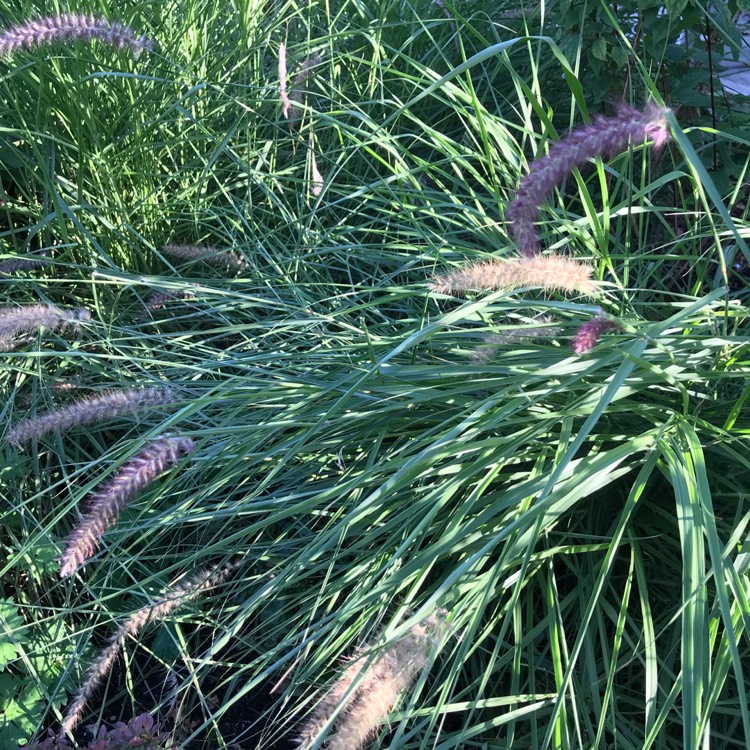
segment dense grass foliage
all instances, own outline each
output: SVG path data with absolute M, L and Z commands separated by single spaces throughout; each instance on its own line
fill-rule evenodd
M 561 3 L 523 15 L 514 4 L 344 0 L 110 3 L 76 0 L 70 11 L 117 19 L 157 44 L 135 58 L 102 42 L 41 46 L 0 60 L 0 261 L 46 253 L 47 264 L 0 275 L 0 307 L 40 304 L 90 312 L 69 329 L 43 328 L 0 356 L 0 745 L 11 748 L 55 727 L 111 633 L 177 583 L 215 565 L 239 564 L 229 580 L 163 617 L 142 622 L 89 706 L 84 726 L 152 713 L 184 748 L 285 748 L 360 647 L 376 655 L 442 608 L 451 632 L 431 653 L 372 747 L 413 748 L 745 748 L 750 740 L 748 685 L 750 482 L 748 398 L 748 144 L 741 101 L 727 98 L 711 115 L 673 100 L 626 23 L 611 19 L 611 32 L 630 57 L 622 97 L 639 108 L 652 98 L 671 107 L 672 141 L 658 153 L 641 146 L 570 176 L 540 212 L 543 247 L 592 264 L 603 291 L 595 300 L 525 288 L 454 297 L 429 291 L 430 279 L 467 263 L 517 255 L 503 215 L 531 160 L 580 122 L 590 122 L 601 99 L 585 89 L 569 33 L 558 47 Z M 92 494 L 162 434 L 190 438 L 196 450 L 130 500 L 86 567 L 60 581 L 58 557 Z M 107 391 L 169 386 L 173 402 L 12 446 L 6 437 L 18 422 Z M 575 331 L 602 308 L 620 325 L 582 357 L 570 350 Z M 3 28 L 62 10 L 55 3 L 21 0 L 0 10 Z M 280 44 L 286 44 L 293 111 L 282 117 L 277 66 Z M 175 257 L 168 245 L 201 245 L 245 262 Z M 741 175 L 723 189 L 717 152 Z M 539 340 L 523 335 L 542 317 L 555 329 Z

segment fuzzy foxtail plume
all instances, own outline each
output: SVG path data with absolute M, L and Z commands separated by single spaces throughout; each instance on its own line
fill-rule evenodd
M 88 510 L 70 535 L 61 562 L 60 576 L 65 577 L 70 575 L 95 552 L 104 530 L 113 525 L 129 500 L 144 489 L 169 467 L 178 464 L 183 454 L 187 454 L 193 451 L 195 447 L 193 441 L 187 438 L 169 437 L 161 437 L 143 451 L 134 459 L 122 467 L 116 475 L 106 483 L 102 489 L 91 497 Z
M 63 14 L 29 21 L 0 32 L 0 54 L 10 54 L 21 48 L 29 49 L 40 45 L 56 42 L 69 42 L 77 40 L 88 41 L 95 39 L 120 49 L 129 47 L 136 59 L 142 50 L 152 51 L 155 43 L 144 36 L 136 36 L 132 29 L 124 24 L 91 15 Z
M 94 423 L 147 408 L 171 402 L 175 399 L 170 388 L 147 388 L 139 390 L 115 390 L 97 397 L 77 401 L 62 409 L 20 422 L 7 434 L 7 439 L 10 444 L 19 447 L 33 439 L 38 438 L 52 431 L 58 430 L 63 431 L 77 425 L 84 425 Z
M 384 723 L 400 694 L 405 691 L 428 662 L 430 654 L 439 646 L 449 629 L 445 612 L 441 610 L 413 626 L 407 634 L 374 658 L 363 655 L 351 664 L 340 679 L 333 685 L 301 728 L 298 738 L 302 750 L 310 747 L 344 701 L 344 705 L 339 714 L 335 734 L 327 745 L 328 750 L 357 750 L 376 733 L 379 726 Z M 351 689 L 356 678 L 357 684 Z
M 550 291 L 578 292 L 588 296 L 594 296 L 599 290 L 599 284 L 592 279 L 593 267 L 579 263 L 575 259 L 554 255 L 540 255 L 524 259 L 514 258 L 507 260 L 495 259 L 457 269 L 434 280 L 431 285 L 432 291 L 439 293 L 459 293 L 471 290 L 510 289 L 528 286 L 537 287 Z
M 120 651 L 126 637 L 134 637 L 150 621 L 162 619 L 182 604 L 202 595 L 212 588 L 221 585 L 240 564 L 233 563 L 221 568 L 215 567 L 204 570 L 185 582 L 176 585 L 169 593 L 158 599 L 151 605 L 142 608 L 122 623 L 109 639 L 108 644 L 89 668 L 86 680 L 68 707 L 61 726 L 61 734 L 69 733 L 77 726 L 83 716 L 86 705 L 94 691 L 111 669 Z
M 574 130 L 566 137 L 550 145 L 548 154 L 532 162 L 529 173 L 523 178 L 513 200 L 507 208 L 506 217 L 509 221 L 512 236 L 524 256 L 532 257 L 540 252 L 540 242 L 535 225 L 541 204 L 573 169 L 584 165 L 590 158 L 597 157 L 607 159 L 626 149 L 629 143 L 640 144 L 649 139 L 657 150 L 668 140 L 669 132 L 666 117 L 668 110 L 651 102 L 643 112 L 623 104 L 614 117 L 598 117 L 589 125 L 582 126 Z

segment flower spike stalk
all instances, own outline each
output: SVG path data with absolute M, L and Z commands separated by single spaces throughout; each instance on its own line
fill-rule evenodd
M 650 140 L 655 148 L 660 149 L 668 139 L 669 133 L 666 117 L 668 110 L 651 102 L 643 112 L 623 104 L 614 117 L 599 116 L 590 124 L 576 129 L 561 140 L 551 144 L 547 155 L 532 162 L 529 173 L 523 178 L 514 198 L 508 207 L 506 213 L 512 236 L 524 256 L 532 257 L 540 253 L 540 241 L 534 223 L 538 216 L 540 205 L 573 169 L 582 166 L 592 157 L 609 158 L 626 149 L 629 143 L 638 144 Z

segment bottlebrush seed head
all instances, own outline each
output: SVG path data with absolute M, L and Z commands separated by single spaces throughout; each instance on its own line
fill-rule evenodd
M 56 42 L 69 42 L 77 40 L 88 41 L 95 39 L 120 49 L 129 47 L 136 59 L 142 50 L 152 51 L 155 43 L 144 36 L 137 36 L 127 25 L 91 15 L 63 14 L 29 21 L 0 32 L 0 54 L 10 54 L 21 48 L 31 48 L 44 44 Z
M 577 354 L 584 354 L 592 350 L 602 335 L 607 331 L 621 328 L 617 323 L 609 319 L 601 313 L 580 326 L 576 334 L 572 343 L 572 349 Z
M 550 291 L 578 292 L 593 297 L 599 290 L 599 284 L 591 277 L 594 269 L 571 258 L 550 254 L 521 259 L 515 258 L 505 260 L 497 259 L 460 268 L 437 278 L 431 284 L 432 291 L 439 293 L 458 293 L 470 290 L 497 289 L 506 288 L 511 289 L 527 286 L 537 287 Z
M 72 574 L 87 559 L 93 555 L 105 530 L 114 524 L 129 500 L 138 494 L 168 468 L 177 464 L 183 455 L 192 452 L 195 446 L 192 440 L 186 438 L 162 437 L 149 446 L 130 462 L 123 466 L 117 474 L 107 482 L 101 490 L 92 496 L 88 509 L 69 537 L 61 562 L 60 576 L 65 577 Z
M 668 140 L 669 132 L 666 116 L 668 110 L 651 102 L 643 112 L 623 104 L 614 117 L 599 116 L 589 125 L 581 126 L 562 139 L 550 145 L 548 154 L 532 162 L 529 173 L 523 178 L 515 195 L 506 212 L 512 236 L 523 255 L 530 257 L 540 252 L 540 242 L 534 223 L 538 216 L 540 205 L 573 169 L 582 166 L 592 157 L 609 158 L 626 149 L 629 143 L 639 144 L 650 139 L 657 150 Z
M 86 425 L 127 414 L 143 409 L 171 402 L 175 399 L 170 388 L 147 388 L 139 390 L 121 390 L 111 391 L 101 396 L 79 400 L 59 410 L 50 412 L 21 422 L 7 434 L 7 439 L 10 444 L 19 447 L 32 440 L 55 430 L 63 431 L 77 425 Z

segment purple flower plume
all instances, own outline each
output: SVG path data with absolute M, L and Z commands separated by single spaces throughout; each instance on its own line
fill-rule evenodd
M 601 313 L 580 326 L 574 338 L 572 345 L 573 351 L 577 354 L 585 354 L 592 350 L 604 332 L 621 327 Z
M 68 538 L 66 549 L 61 560 L 60 576 L 65 577 L 72 574 L 87 559 L 92 555 L 98 546 L 101 535 L 106 529 L 114 524 L 130 498 L 138 494 L 168 468 L 180 462 L 182 454 L 193 452 L 195 446 L 192 440 L 186 438 L 162 437 L 144 450 L 134 459 L 122 467 L 117 474 L 106 483 L 101 490 L 92 496 L 87 512 Z
M 77 425 L 91 424 L 150 407 L 172 402 L 175 397 L 170 389 L 157 387 L 138 390 L 115 390 L 93 398 L 79 400 L 57 411 L 52 411 L 37 417 L 20 422 L 7 435 L 8 442 L 17 447 L 55 430 L 63 431 Z
M 534 223 L 538 215 L 540 205 L 565 176 L 575 168 L 583 166 L 591 157 L 609 158 L 624 150 L 630 142 L 638 144 L 650 139 L 656 149 L 663 146 L 670 135 L 665 117 L 667 110 L 651 102 L 643 112 L 622 104 L 614 117 L 597 117 L 593 123 L 576 129 L 563 139 L 551 144 L 547 155 L 534 161 L 531 165 L 529 173 L 523 178 L 514 198 L 507 209 L 506 214 L 514 240 L 524 255 L 530 257 L 540 253 L 540 243 Z
M 43 44 L 57 42 L 68 42 L 77 40 L 88 41 L 95 39 L 119 48 L 129 47 L 136 59 L 143 48 L 150 51 L 154 49 L 154 42 L 144 36 L 136 36 L 133 30 L 127 25 L 91 15 L 63 14 L 40 19 L 28 21 L 0 32 L 0 54 L 11 54 L 21 48 L 31 48 Z

